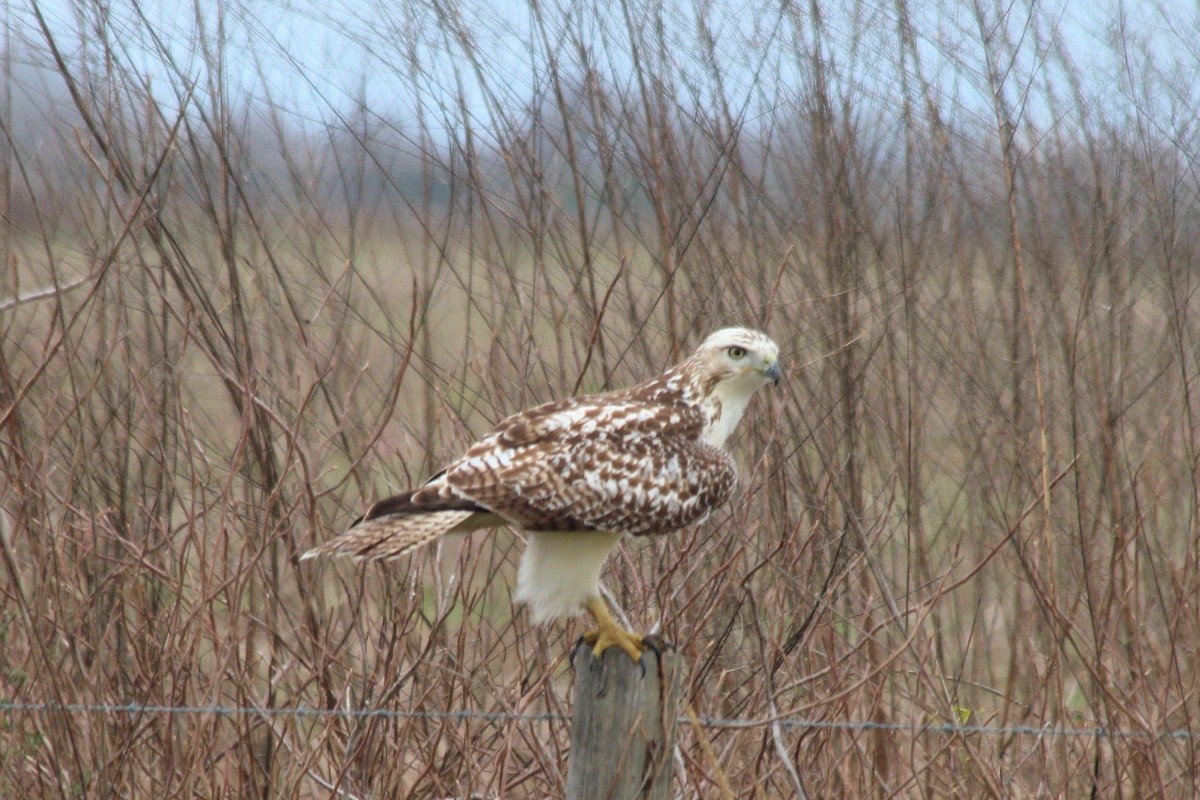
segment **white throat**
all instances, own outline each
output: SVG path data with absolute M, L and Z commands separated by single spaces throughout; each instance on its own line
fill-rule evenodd
M 743 387 L 739 381 L 723 381 L 714 388 L 713 396 L 706 402 L 706 413 L 708 420 L 703 436 L 705 441 L 718 448 L 723 448 L 726 441 L 742 417 L 755 387 Z

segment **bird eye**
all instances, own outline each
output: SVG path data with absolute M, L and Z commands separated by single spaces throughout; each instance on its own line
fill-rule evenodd
M 735 345 L 729 347 L 727 350 L 728 355 L 734 360 L 740 359 L 746 356 L 747 350 L 740 346 Z

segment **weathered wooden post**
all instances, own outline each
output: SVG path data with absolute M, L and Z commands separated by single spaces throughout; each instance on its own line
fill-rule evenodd
M 587 646 L 578 647 L 572 659 L 575 670 L 575 699 L 565 800 L 667 800 L 671 795 L 675 733 L 682 668 L 679 655 L 670 651 L 660 655 L 649 649 L 637 665 L 618 647 L 609 648 L 598 660 Z

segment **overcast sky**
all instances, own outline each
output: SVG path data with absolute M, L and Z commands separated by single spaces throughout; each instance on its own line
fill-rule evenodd
M 537 76 L 552 55 L 574 60 L 564 41 L 583 40 L 596 67 L 611 81 L 630 80 L 628 26 L 618 3 L 557 0 L 540 3 L 546 30 L 536 29 L 533 6 L 527 2 L 372 0 L 232 0 L 228 3 L 114 0 L 107 5 L 110 37 L 124 48 L 121 58 L 166 85 L 176 82 L 157 47 L 162 44 L 185 73 L 199 79 L 208 74 L 201 43 L 223 33 L 227 90 L 234 101 L 270 99 L 301 125 L 322 125 L 351 114 L 363 103 L 372 113 L 402 120 L 419 106 L 440 106 L 462 86 L 479 129 L 491 126 L 482 86 L 518 107 L 528 102 Z M 1038 58 L 1035 31 L 1059 35 L 1097 105 L 1128 106 L 1129 75 L 1143 68 L 1143 52 L 1153 53 L 1154 69 L 1177 76 L 1181 94 L 1200 86 L 1200 29 L 1195 2 L 1088 2 L 1050 0 L 1046 2 L 985 5 L 1023 55 L 1011 74 L 1054 80 L 1058 66 Z M 790 22 L 781 21 L 779 0 L 715 0 L 657 3 L 628 0 L 635 28 L 651 29 L 662 20 L 674 69 L 682 76 L 705 74 L 696 39 L 698 7 L 715 39 L 726 96 L 737 102 L 771 103 L 770 96 L 754 96 L 756 88 L 799 82 L 803 66 L 794 55 L 813 47 L 807 2 Z M 897 77 L 895 0 L 877 3 L 826 3 L 822 46 L 840 67 L 840 83 L 887 104 Z M 948 0 L 911 3 L 925 74 L 962 108 L 987 113 L 979 29 L 970 4 Z M 64 52 L 76 57 L 94 41 L 94 0 L 36 0 Z M 8 7 L 10 26 L 36 45 L 43 39 L 32 19 L 33 1 Z M 447 34 L 449 17 L 470 36 L 466 41 Z M 485 73 L 474 72 L 463 54 L 472 47 Z M 1118 32 L 1137 50 L 1115 47 Z M 1136 102 L 1172 102 L 1172 98 L 1151 97 Z

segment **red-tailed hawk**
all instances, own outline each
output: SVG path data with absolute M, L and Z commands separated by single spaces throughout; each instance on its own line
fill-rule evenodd
M 510 524 L 529 533 L 520 566 L 515 598 L 529 605 L 534 623 L 590 611 L 598 627 L 583 637 L 598 654 L 615 644 L 637 661 L 645 646 L 642 636 L 619 628 L 600 595 L 599 578 L 606 556 L 622 535 L 660 535 L 704 520 L 730 497 L 736 482 L 735 462 L 723 447 L 757 388 L 779 380 L 778 347 L 765 333 L 732 327 L 712 333 L 689 359 L 650 381 L 628 389 L 547 403 L 507 418 L 448 467 L 417 489 L 377 502 L 343 534 L 304 554 L 302 558 L 331 554 L 370 560 L 398 558 L 444 534 Z

